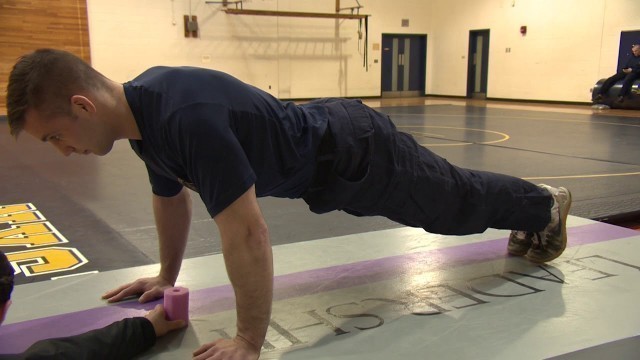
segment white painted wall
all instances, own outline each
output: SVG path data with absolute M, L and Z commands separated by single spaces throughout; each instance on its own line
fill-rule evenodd
M 597 79 L 611 75 L 616 67 L 620 32 L 626 30 L 640 30 L 640 0 L 360 0 L 362 14 L 372 14 L 369 23 L 369 71 L 364 70 L 362 53 L 363 42 L 358 40 L 358 20 L 346 20 L 245 16 L 228 15 L 221 11 L 221 5 L 208 5 L 202 0 L 87 0 L 93 66 L 115 80 L 126 81 L 152 65 L 192 65 L 222 70 L 282 98 L 308 98 L 328 96 L 362 97 L 379 95 L 381 74 L 380 51 L 371 50 L 374 43 L 381 44 L 382 33 L 428 34 L 427 67 L 427 94 L 462 96 L 466 95 L 468 38 L 470 30 L 487 29 L 491 31 L 488 96 L 496 98 L 565 101 L 590 101 L 589 90 Z M 334 12 L 335 0 L 245 0 L 244 8 L 284 11 Z M 194 39 L 183 36 L 183 14 L 198 15 L 201 37 Z M 340 0 L 343 7 L 354 6 L 356 0 Z M 520 25 L 527 25 L 528 33 L 524 37 L 519 34 Z M 401 27 L 401 19 L 410 19 L 410 27 Z
M 457 1 L 435 0 L 434 7 L 435 18 L 432 51 L 436 54 L 431 65 L 434 69 L 428 83 L 431 94 L 462 95 L 466 94 L 467 44 L 470 30 L 490 29 L 490 53 L 488 87 L 488 96 L 496 98 L 566 101 L 590 101 L 590 89 L 598 79 L 612 75 L 616 70 L 620 32 L 624 30 L 640 30 L 640 1 L 634 0 L 505 0 Z M 527 36 L 522 36 L 519 31 L 522 25 L 527 26 Z M 508 47 L 512 52 L 506 53 Z

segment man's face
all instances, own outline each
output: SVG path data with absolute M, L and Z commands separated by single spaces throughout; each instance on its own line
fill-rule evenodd
M 637 57 L 640 56 L 640 45 L 635 45 L 632 47 L 632 51 L 633 55 Z
M 78 111 L 73 111 L 68 115 L 60 115 L 53 117 L 47 117 L 40 113 L 34 110 L 27 110 L 25 117 L 24 131 L 42 141 L 50 143 L 64 155 L 68 156 L 73 153 L 85 155 L 92 154 L 103 156 L 111 150 L 114 140 L 110 140 L 105 130 L 92 114 L 82 110 Z

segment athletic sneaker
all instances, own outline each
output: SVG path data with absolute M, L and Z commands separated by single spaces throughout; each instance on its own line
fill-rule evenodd
M 515 256 L 522 256 L 526 255 L 533 244 L 533 239 L 532 241 L 533 234 L 532 232 L 522 231 L 515 231 L 515 230 L 511 232 L 508 243 L 508 247 L 507 249 L 509 254 Z
M 561 255 L 566 248 L 567 240 L 566 220 L 570 209 L 572 200 L 570 191 L 563 187 L 555 188 L 543 184 L 538 185 L 552 194 L 554 201 L 551 211 L 551 221 L 543 231 L 530 233 L 532 243 L 531 247 L 526 254 L 526 257 L 533 262 L 540 263 L 551 261 Z

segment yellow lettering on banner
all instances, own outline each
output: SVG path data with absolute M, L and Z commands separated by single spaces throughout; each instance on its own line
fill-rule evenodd
M 5 215 L 0 215 L 0 223 L 14 224 L 41 221 L 46 220 L 39 212 L 35 211 L 30 211 L 28 212 L 24 212 L 12 213 Z
M 35 210 L 35 207 L 31 204 L 15 204 L 13 205 L 7 205 L 1 206 L 0 204 L 0 216 L 14 213 L 19 212 L 30 211 Z
M 0 247 L 7 246 L 14 246 L 37 247 L 67 243 L 68 241 L 53 225 L 46 221 L 45 217 L 30 203 L 0 206 Z M 45 248 L 6 253 L 9 261 L 13 263 L 17 274 L 22 273 L 26 276 L 42 275 L 59 272 L 74 270 L 89 262 L 77 249 L 64 247 L 49 247 Z
M 7 229 L 0 230 L 0 246 L 22 246 L 31 247 L 49 245 L 62 243 L 66 243 L 69 241 L 61 235 L 52 225 L 47 222 L 35 223 L 18 225 L 14 225 Z
M 8 253 L 6 254 L 9 261 L 15 264 L 19 270 L 18 273 L 23 272 L 25 276 L 41 275 L 63 271 L 73 270 L 89 262 L 77 249 L 62 247 L 51 247 L 49 248 Z

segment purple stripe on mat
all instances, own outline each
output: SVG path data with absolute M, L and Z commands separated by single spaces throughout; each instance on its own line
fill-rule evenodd
M 310 270 L 275 277 L 274 300 L 280 300 L 366 284 L 398 277 L 417 267 L 422 271 L 441 270 L 468 264 L 499 259 L 506 256 L 505 250 L 506 238 L 491 240 L 416 253 L 412 253 Z M 0 352 L 5 353 L 21 352 L 38 339 L 73 335 L 97 328 L 126 317 L 141 315 L 155 306 L 159 301 L 142 305 L 134 301 L 37 319 L 1 326 L 0 331 Z M 235 305 L 233 290 L 229 284 L 215 287 L 192 291 L 190 295 L 190 317 L 199 316 L 233 309 Z M 637 231 L 601 223 L 587 224 L 569 228 L 570 247 L 625 238 L 640 235 Z

